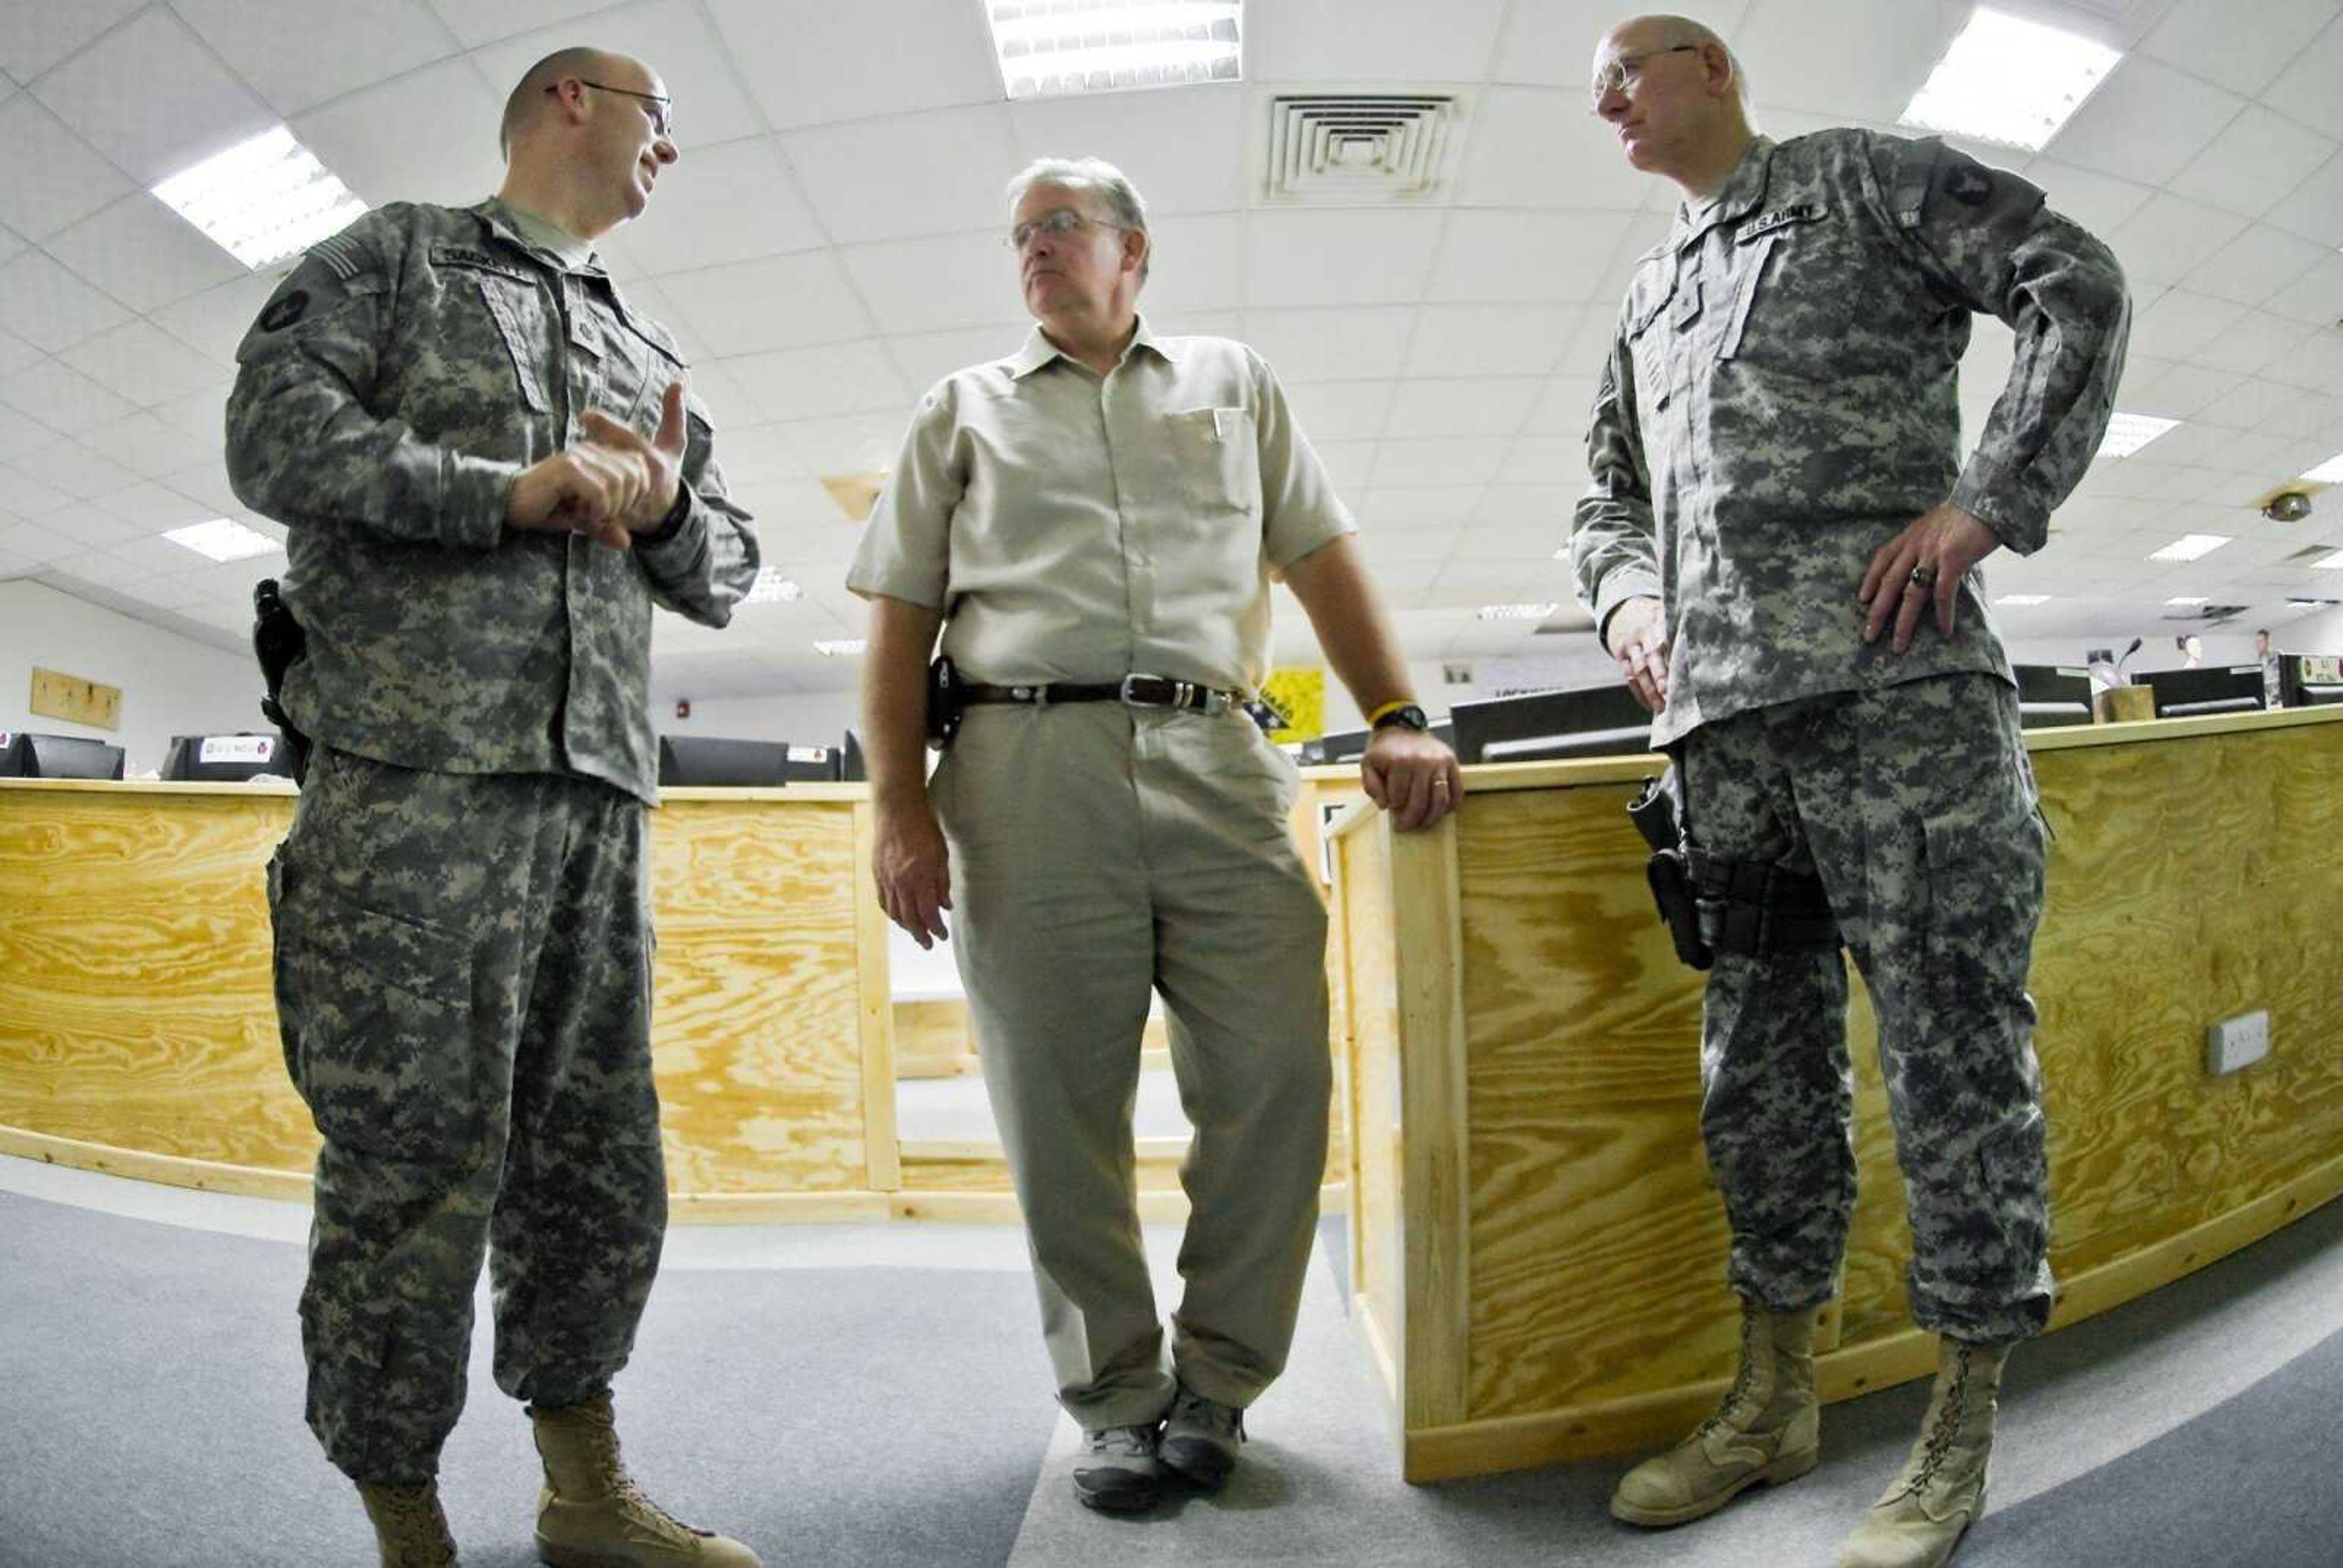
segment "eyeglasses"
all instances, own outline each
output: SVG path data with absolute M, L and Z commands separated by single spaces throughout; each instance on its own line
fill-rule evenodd
M 579 85 L 598 90 L 611 92 L 642 100 L 656 106 L 645 112 L 650 116 L 657 135 L 662 139 L 673 141 L 672 101 L 670 97 L 606 85 L 578 77 Z M 544 89 L 549 94 L 558 94 L 560 84 L 555 84 Z
M 1020 255 L 1033 236 L 1040 234 L 1054 238 L 1061 238 L 1090 226 L 1128 231 L 1127 226 L 1087 216 L 1071 209 L 1061 208 L 1046 213 L 1038 218 L 1016 225 L 1003 238 L 1003 245 Z
M 1648 61 L 1660 55 L 1682 52 L 1699 52 L 1702 45 L 1686 45 L 1664 47 L 1635 55 L 1622 55 L 1594 74 L 1590 97 L 1598 109 L 1603 99 L 1612 92 L 1624 90 L 1628 85 L 1639 80 L 1642 68 Z

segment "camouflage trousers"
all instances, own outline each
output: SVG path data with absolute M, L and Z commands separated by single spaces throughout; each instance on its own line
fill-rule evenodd
M 464 1402 L 476 1284 L 491 1245 L 496 1382 L 515 1398 L 558 1406 L 598 1394 L 627 1360 L 661 1252 L 667 1195 L 649 1053 L 650 942 L 644 807 L 602 782 L 562 777 L 416 772 L 322 748 L 313 757 L 292 829 L 269 865 L 277 1000 L 287 1066 L 324 1138 L 315 1174 L 309 1271 L 300 1302 L 310 1423 L 335 1465 L 361 1482 L 428 1479 Z
M 1709 853 L 1818 873 L 1879 1018 L 1879 1050 L 1916 1252 L 1906 1278 L 1915 1318 L 1926 1329 L 1977 1342 L 2009 1342 L 2039 1332 L 2050 1312 L 2046 1131 L 2026 978 L 2042 904 L 2046 845 L 2013 689 L 1991 675 L 1956 674 L 1765 708 L 1699 727 L 1678 745 L 1690 839 Z M 1815 1305 L 1834 1293 L 1855 1196 L 1845 965 L 1837 951 L 1717 958 L 1705 992 L 1702 1056 L 1704 1139 L 1733 1231 L 1729 1274 L 1735 1291 L 1780 1312 Z

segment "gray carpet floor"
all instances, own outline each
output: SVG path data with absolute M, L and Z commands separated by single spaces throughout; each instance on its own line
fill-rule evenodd
M 1793 1487 L 1749 1495 L 1715 1521 L 1654 1534 L 1614 1524 L 1603 1511 L 1616 1465 L 1567 1467 L 1413 1489 L 1399 1483 L 1387 1412 L 1345 1312 L 1338 1246 L 1321 1247 L 1288 1375 L 1252 1412 L 1248 1462 L 1221 1495 L 1182 1494 L 1141 1521 L 1108 1520 L 1076 1507 L 1057 1468 L 1076 1435 L 1051 1407 L 1021 1241 L 1013 1231 L 900 1227 L 679 1231 L 618 1400 L 631 1461 L 649 1488 L 685 1515 L 744 1536 L 773 1564 L 1187 1567 L 1275 1562 L 1375 1568 L 1580 1564 L 1819 1565 L 1902 1462 L 1926 1389 L 1896 1389 L 1826 1412 L 1825 1465 Z M 303 1261 L 285 1207 L 194 1197 L 258 1236 L 196 1229 L 11 1193 L 0 1171 L 0 1568 L 370 1563 L 364 1522 L 301 1424 L 294 1304 Z M 2334 1568 L 2342 1563 L 2343 1204 L 2334 1204 L 2197 1276 L 2033 1346 L 2012 1366 L 1993 1510 L 1956 1559 L 1960 1568 Z M 536 1478 L 525 1420 L 490 1382 L 481 1332 L 469 1408 L 445 1456 L 449 1509 L 472 1568 L 526 1565 Z M 1162 1298 L 1172 1300 L 1174 1233 L 1150 1232 Z M 153 1190 L 115 1186 L 135 1209 L 154 1209 Z

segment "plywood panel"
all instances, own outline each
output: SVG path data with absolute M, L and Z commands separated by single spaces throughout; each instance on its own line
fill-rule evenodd
M 1347 1025 L 1336 1030 L 1349 1043 L 1348 1080 L 1357 1144 L 1349 1166 L 1352 1181 L 1354 1289 L 1362 1312 L 1373 1320 L 1379 1344 L 1397 1377 L 1405 1318 L 1403 1141 L 1399 997 L 1388 836 L 1369 819 L 1337 835 L 1336 919 L 1349 932 L 1341 994 L 1346 999 Z

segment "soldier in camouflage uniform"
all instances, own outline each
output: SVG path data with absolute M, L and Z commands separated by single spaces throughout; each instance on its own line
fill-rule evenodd
M 1716 940 L 1703 1021 L 1703 1134 L 1733 1231 L 1729 1281 L 1745 1303 L 1741 1371 L 1723 1408 L 1688 1439 L 1624 1478 L 1612 1511 L 1633 1523 L 1669 1525 L 1710 1513 L 1747 1485 L 1803 1475 L 1817 1454 L 1811 1335 L 1838 1274 L 1855 1195 L 1842 936 L 1873 994 L 1916 1253 L 1907 1280 L 1916 1319 L 1942 1336 L 1941 1374 L 1913 1461 L 1842 1552 L 1845 1565 L 1942 1563 L 1981 1507 L 1996 1391 L 2009 1345 L 2041 1330 L 2050 1312 L 2045 1130 L 2025 979 L 2042 897 L 2045 847 L 2009 667 L 1986 612 L 1979 560 L 2000 546 L 2030 554 L 2102 438 L 2127 341 L 2128 297 L 2115 259 L 2026 182 L 1936 142 L 1845 130 L 1775 143 L 1750 131 L 1737 63 L 1707 28 L 1664 15 L 1614 28 L 1594 56 L 1594 106 L 1635 167 L 1675 180 L 1686 196 L 1668 240 L 1639 262 L 1598 390 L 1571 552 L 1583 598 L 1676 763 L 1704 926 Z M 1966 466 L 1957 463 L 1956 370 L 1977 311 L 2008 321 L 2018 338 L 2012 377 Z M 1801 940 L 1788 911 L 1801 888 L 1832 916 Z
M 498 1384 L 528 1404 L 548 1478 L 537 1525 L 540 1553 L 551 1563 L 754 1565 L 745 1546 L 682 1526 L 646 1500 L 620 1464 L 608 1398 L 656 1273 L 666 1216 L 665 1178 L 649 1045 L 652 951 L 644 809 L 658 798 L 647 687 L 653 606 L 721 627 L 757 574 L 757 541 L 727 491 L 674 339 L 620 297 L 588 242 L 642 210 L 659 172 L 678 157 L 659 80 L 638 61 L 576 49 L 540 61 L 516 89 L 504 119 L 509 174 L 500 196 L 468 209 L 394 204 L 312 249 L 276 291 L 241 347 L 227 423 L 229 472 L 241 498 L 289 528 L 286 599 L 307 629 L 307 654 L 286 677 L 283 705 L 316 747 L 293 827 L 270 866 L 277 993 L 288 1067 L 323 1135 L 303 1322 L 309 1420 L 332 1462 L 357 1481 L 388 1565 L 454 1563 L 433 1477 L 463 1401 L 475 1283 L 491 1254 Z

